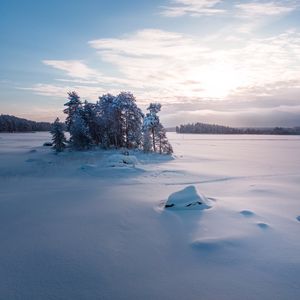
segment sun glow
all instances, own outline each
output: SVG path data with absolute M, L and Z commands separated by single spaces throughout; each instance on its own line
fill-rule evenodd
M 196 71 L 192 71 L 192 75 L 199 83 L 202 89 L 201 96 L 212 98 L 217 98 L 222 99 L 229 95 L 233 91 L 245 83 L 245 74 L 236 68 L 228 64 L 221 63 L 219 64 L 218 63 L 208 66 L 203 69 Z

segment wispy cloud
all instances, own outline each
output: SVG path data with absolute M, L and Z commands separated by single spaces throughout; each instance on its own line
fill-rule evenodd
M 249 18 L 257 17 L 274 16 L 284 15 L 293 11 L 300 5 L 295 2 L 296 1 L 274 1 L 266 2 L 258 1 L 254 1 L 252 2 L 236 4 L 235 6 L 238 10 L 238 16 Z
M 99 72 L 90 68 L 83 62 L 79 60 L 43 60 L 43 63 L 57 69 L 67 72 L 67 73 L 70 77 L 84 79 L 88 79 L 93 78 L 100 75 Z
M 103 88 L 99 87 L 83 85 L 62 85 L 64 86 L 53 84 L 47 84 L 39 83 L 29 87 L 19 87 L 19 89 L 32 91 L 39 95 L 45 96 L 49 96 L 59 98 L 66 98 L 67 93 L 74 90 L 78 92 L 83 98 L 93 99 L 97 99 L 99 95 L 100 95 L 106 92 Z
M 225 12 L 225 10 L 223 9 L 217 8 L 215 7 L 223 1 L 221 0 L 172 0 L 169 5 L 162 8 L 163 9 L 161 13 L 163 15 L 169 17 L 178 17 L 186 15 L 195 16 L 200 16 L 204 15 L 208 16 L 212 15 L 221 14 Z

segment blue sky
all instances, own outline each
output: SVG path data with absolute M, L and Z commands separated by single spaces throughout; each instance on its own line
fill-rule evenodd
M 67 91 L 76 89 L 83 99 L 96 102 L 98 96 L 108 92 L 115 94 L 123 90 L 132 91 L 143 109 L 151 101 L 159 101 L 163 103 L 162 119 L 168 127 L 182 122 L 199 121 L 238 126 L 300 126 L 300 2 L 291 0 L 255 1 L 190 0 L 120 1 L 73 0 L 31 1 L 2 0 L 0 4 L 0 112 L 38 120 L 52 120 L 57 116 L 63 117 L 62 110 Z

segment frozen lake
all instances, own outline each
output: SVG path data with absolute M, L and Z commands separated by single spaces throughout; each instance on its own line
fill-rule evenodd
M 119 151 L 92 151 L 54 155 L 50 148 L 40 146 L 51 138 L 48 133 L 28 133 L 24 134 L 0 134 L 0 299 L 221 299 L 296 299 L 300 297 L 300 136 L 210 135 L 167 134 L 174 149 L 174 159 L 135 153 L 138 163 L 134 166 L 114 165 L 112 160 Z M 167 211 L 162 207 L 170 195 L 191 185 L 208 199 L 210 208 L 202 211 Z

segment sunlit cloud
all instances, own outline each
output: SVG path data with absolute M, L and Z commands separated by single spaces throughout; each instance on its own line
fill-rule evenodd
M 225 12 L 225 10 L 223 9 L 217 8 L 215 7 L 223 1 L 221 0 L 173 0 L 172 2 L 171 0 L 169 5 L 162 8 L 163 9 L 161 13 L 163 15 L 169 17 L 178 17 L 186 15 L 195 16 L 200 16 L 204 15 L 208 16 L 212 15 L 221 14 Z
M 141 102 L 149 101 L 149 99 L 159 100 L 164 103 L 177 103 L 181 101 L 186 102 L 186 99 L 217 99 L 222 100 L 240 95 L 244 97 L 265 96 L 271 94 L 272 84 L 283 83 L 287 89 L 300 79 L 300 34 L 294 30 L 290 30 L 278 35 L 265 38 L 241 38 L 234 40 L 234 44 L 230 47 L 232 39 L 225 35 L 221 38 L 217 35 L 210 40 L 180 33 L 148 29 L 118 38 L 92 40 L 88 44 L 98 52 L 99 60 L 110 65 L 118 75 L 114 77 L 109 76 L 85 64 L 81 61 L 44 61 L 49 65 L 62 71 L 67 77 L 58 79 L 56 85 L 38 84 L 28 88 L 37 93 L 44 95 L 54 95 L 61 96 L 71 89 L 76 89 L 85 97 L 96 100 L 100 93 L 121 90 L 132 90 Z
M 255 39 L 243 39 L 232 47 L 224 50 L 220 47 L 212 46 L 202 39 L 181 34 L 155 30 L 144 30 L 129 36 L 113 39 L 98 40 L 90 42 L 91 46 L 98 50 L 101 59 L 113 65 L 131 82 L 133 87 L 147 89 L 156 89 L 162 97 L 167 95 L 175 97 L 224 98 L 242 87 L 262 86 L 279 81 L 289 81 L 300 78 L 299 65 L 300 53 L 300 36 L 298 32 L 292 30 L 274 37 Z M 218 40 L 219 45 L 224 41 Z M 217 42 L 211 41 L 211 45 Z
M 299 5 L 296 4 L 295 1 L 276 1 L 264 2 L 258 1 L 254 1 L 252 2 L 236 4 L 235 6 L 240 12 L 239 16 L 250 18 L 257 17 L 274 16 L 283 15 L 291 12 L 296 9 Z
M 75 61 L 49 60 L 42 61 L 61 72 L 61 76 L 52 83 L 37 83 L 25 89 L 40 95 L 65 98 L 68 91 L 76 90 L 84 100 L 96 101 L 100 95 L 108 92 L 116 94 L 122 91 L 130 91 L 134 93 L 140 105 L 145 106 L 152 101 L 159 101 L 169 110 L 171 106 L 181 109 L 181 103 L 184 109 L 189 106 L 191 111 L 196 111 L 199 103 L 205 103 L 199 109 L 210 109 L 214 111 L 216 107 L 221 107 L 222 103 L 234 103 L 230 108 L 240 110 L 244 109 L 241 102 L 247 103 L 245 110 L 255 109 L 251 113 L 263 114 L 273 113 L 282 116 L 293 112 L 275 111 L 271 109 L 280 105 L 273 100 L 277 98 L 280 104 L 293 99 L 300 91 L 300 33 L 295 29 L 287 30 L 281 33 L 259 38 L 252 35 L 241 35 L 239 31 L 228 28 L 207 36 L 200 36 L 154 29 L 147 29 L 141 30 L 114 38 L 105 38 L 89 41 L 88 45 L 96 51 L 98 59 L 97 64 L 86 63 L 82 60 Z M 270 102 L 269 111 L 263 110 L 257 101 Z M 109 67 L 107 72 L 100 68 L 101 64 Z M 223 111 L 229 111 L 228 104 Z M 206 115 L 213 116 L 206 110 Z

